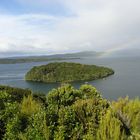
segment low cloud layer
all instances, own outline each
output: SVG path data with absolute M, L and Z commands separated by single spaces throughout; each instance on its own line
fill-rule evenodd
M 139 29 L 140 21 L 140 7 L 139 9 L 140 1 L 138 0 L 99 0 L 60 0 L 52 1 L 42 0 L 38 2 L 37 0 L 29 0 L 31 1 L 23 0 L 14 0 L 18 3 L 23 6 L 35 8 L 40 8 L 46 5 L 56 6 L 56 3 L 63 8 L 66 13 L 62 14 L 51 14 L 54 12 L 48 10 L 48 12 L 42 13 L 34 10 L 27 13 L 14 14 L 4 7 L 0 8 L 0 55 L 13 54 L 11 55 L 26 54 L 49 54 L 70 52 L 74 52 L 87 50 L 100 51 L 109 51 L 127 48 L 139 48 L 140 42 L 140 27 Z

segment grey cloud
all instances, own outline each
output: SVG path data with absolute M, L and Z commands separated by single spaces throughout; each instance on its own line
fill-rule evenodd
M 21 44 L 22 46 L 21 52 L 27 53 L 26 52 L 33 53 L 44 53 L 42 52 L 60 53 L 73 51 L 92 50 L 96 50 L 100 51 L 109 50 L 115 50 L 129 48 L 139 48 L 140 42 L 140 27 L 139 29 L 140 21 L 140 7 L 139 9 L 140 1 L 138 0 L 105 0 L 107 1 L 101 0 L 56 0 L 60 3 L 65 7 L 71 12 L 73 16 L 63 17 L 49 16 L 51 15 L 34 14 L 14 16 L 9 15 L 5 16 L 0 16 L 2 20 L 0 23 L 0 46 L 5 46 L 0 48 L 1 53 L 4 49 L 8 52 L 15 50 L 15 52 L 20 54 L 16 50 L 20 50 Z M 41 3 L 46 2 L 42 0 Z M 14 44 L 14 48 L 13 46 L 9 44 Z M 27 3 L 29 1 L 23 1 Z M 48 2 L 52 2 L 50 0 Z

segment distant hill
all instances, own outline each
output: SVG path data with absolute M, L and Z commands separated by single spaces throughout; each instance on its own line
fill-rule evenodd
M 102 52 L 88 51 L 80 51 L 82 52 L 69 53 L 59 54 L 47 55 L 33 56 L 28 56 L 22 57 L 24 56 L 20 57 L 14 57 L 17 58 L 52 58 L 50 59 L 55 58 L 76 58 L 91 57 L 96 57 L 102 54 Z
M 85 57 L 96 57 L 100 55 L 101 53 L 102 55 L 102 52 L 88 51 L 83 51 L 81 52 L 73 53 L 59 54 L 48 56 L 51 57 L 82 57 L 80 58 Z
M 98 52 L 90 51 L 85 51 L 83 52 L 72 53 L 62 54 L 49 55 L 35 56 L 21 56 L 17 57 L 1 58 L 0 60 L 0 64 L 9 64 L 20 63 L 35 62 L 40 62 L 51 61 L 56 60 L 54 61 L 65 60 L 78 59 L 86 57 L 96 57 L 100 55 L 102 53 Z

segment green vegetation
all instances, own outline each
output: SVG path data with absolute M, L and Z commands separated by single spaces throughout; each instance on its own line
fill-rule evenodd
M 55 63 L 49 63 L 48 65 L 38 66 L 33 67 L 30 71 L 26 74 L 25 79 L 30 81 L 47 82 L 67 82 L 78 81 L 82 81 L 93 80 L 106 77 L 110 75 L 114 74 L 114 71 L 111 69 L 103 67 L 101 67 L 93 65 L 87 65 L 76 63 L 71 63 L 63 62 L 59 63 L 57 62 Z
M 3 140 L 140 140 L 140 100 L 137 98 L 132 100 L 127 97 L 123 99 L 121 98 L 116 101 L 110 102 L 103 98 L 99 92 L 95 88 L 90 85 L 83 85 L 78 89 L 74 89 L 70 84 L 65 84 L 60 87 L 49 92 L 47 96 L 43 95 L 35 95 L 30 92 L 32 91 L 1 86 L 0 89 L 0 139 Z

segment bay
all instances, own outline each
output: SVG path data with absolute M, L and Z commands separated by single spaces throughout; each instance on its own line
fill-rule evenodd
M 106 78 L 93 81 L 89 81 L 88 83 L 94 86 L 102 93 L 103 97 L 107 98 L 108 99 L 116 99 L 120 97 L 130 96 L 128 97 L 132 98 L 139 97 L 140 93 L 139 89 L 140 87 L 140 59 L 139 57 L 135 57 L 107 58 L 103 58 L 87 57 L 85 58 L 73 60 L 67 60 L 67 62 L 76 62 L 86 64 L 93 64 L 101 66 L 105 66 L 114 69 L 115 73 L 115 74 Z M 37 66 L 47 64 L 54 61 L 49 61 L 51 62 L 35 62 L 31 63 L 11 64 L 0 64 L 0 84 L 3 85 L 7 85 L 15 87 L 26 88 L 32 89 L 34 92 L 38 92 L 47 94 L 52 88 L 56 88 L 61 85 L 59 84 L 61 83 L 56 83 L 52 84 L 48 83 L 28 82 L 24 80 L 24 77 L 27 71 L 29 71 L 33 66 Z M 84 82 L 75 82 L 71 84 L 75 87 L 78 88 L 81 87 L 79 86 L 85 83 L 86 81 Z

